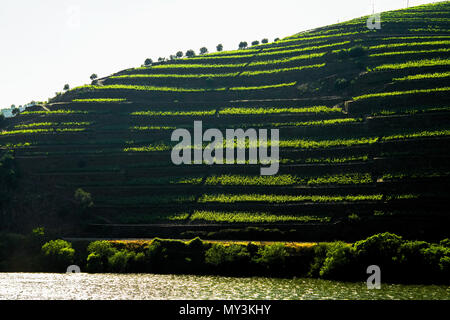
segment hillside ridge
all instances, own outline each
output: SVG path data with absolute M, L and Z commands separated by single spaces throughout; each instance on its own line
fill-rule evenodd
M 68 236 L 148 238 L 154 236 L 228 238 L 283 239 L 305 241 L 358 239 L 377 232 L 391 231 L 402 235 L 430 239 L 448 237 L 449 159 L 450 22 L 450 1 L 381 13 L 381 29 L 369 30 L 366 25 L 367 16 L 293 35 L 275 42 L 253 46 L 246 49 L 211 53 L 122 70 L 56 96 L 47 105 L 33 107 L 4 122 L 0 138 L 1 154 L 13 154 L 17 183 L 8 184 L 4 193 L 9 195 L 2 204 L 1 228 L 15 230 L 44 225 Z M 194 121 L 202 121 L 203 128 L 280 129 L 280 170 L 276 176 L 259 176 L 260 164 L 175 165 L 171 162 L 172 132 L 178 128 L 193 129 Z

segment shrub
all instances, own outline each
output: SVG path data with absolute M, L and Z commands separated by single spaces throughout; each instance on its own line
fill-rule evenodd
M 113 255 L 108 258 L 108 263 L 109 269 L 110 271 L 119 273 L 128 272 L 130 269 L 130 262 L 134 260 L 136 256 L 135 252 L 130 252 L 124 249 L 114 253 Z
M 31 233 L 27 236 L 26 243 L 27 247 L 34 251 L 37 250 L 38 252 L 40 248 L 44 245 L 46 237 L 45 235 L 45 231 L 43 227 L 38 227 L 34 229 L 33 229 Z
M 443 274 L 443 277 L 447 279 L 450 279 L 450 256 L 445 256 L 440 259 L 439 266 Z
M 214 244 L 211 248 L 206 251 L 205 256 L 205 263 L 213 265 L 219 268 L 218 269 L 227 273 L 241 273 L 243 268 L 244 269 L 247 267 L 250 261 L 250 254 L 245 246 L 233 244 L 229 246 L 225 246 L 221 244 Z
M 74 194 L 74 198 L 76 203 L 83 213 L 86 209 L 93 206 L 93 202 L 90 193 L 84 191 L 84 190 L 80 188 L 76 190 Z
M 194 50 L 190 49 L 191 50 L 186 51 L 186 57 L 190 58 L 195 56 L 195 54 Z
M 367 49 L 364 48 L 360 46 L 356 46 L 349 49 L 348 52 L 349 57 L 354 58 L 365 56 L 367 53 Z
M 274 271 L 281 271 L 285 266 L 285 261 L 288 254 L 286 248 L 284 244 L 276 243 L 278 244 L 267 245 L 260 248 L 257 253 L 258 257 L 253 260 L 262 266 L 267 270 Z
M 390 259 L 398 256 L 400 247 L 404 243 L 403 238 L 399 236 L 391 233 L 386 232 L 386 233 L 377 234 L 367 238 L 367 239 L 355 242 L 354 245 L 356 253 L 359 257 L 374 259 Z
M 47 260 L 46 262 L 51 270 L 60 271 L 65 271 L 67 267 L 73 263 L 75 251 L 70 243 L 63 240 L 59 239 L 57 240 L 52 240 L 48 242 L 43 245 L 41 250 Z
M 259 45 L 259 41 L 257 40 L 253 41 L 251 44 L 252 46 Z
M 439 244 L 444 247 L 446 247 L 450 248 L 450 239 L 448 238 L 441 240 Z
M 155 271 L 162 270 L 162 268 L 167 260 L 168 256 L 167 248 L 164 248 L 161 241 L 158 239 L 154 239 L 151 244 L 145 252 L 146 263 L 150 271 Z
M 92 273 L 99 272 L 104 272 L 105 270 L 105 265 L 104 265 L 102 257 L 99 254 L 95 253 L 90 253 L 87 257 L 87 261 L 86 267 L 88 272 L 94 272 Z
M 203 241 L 198 237 L 197 237 L 187 242 L 187 246 L 188 250 L 197 251 L 201 251 L 204 249 L 204 245 L 205 245 Z
M 96 241 L 92 242 L 88 245 L 87 250 L 89 254 L 87 258 L 87 268 L 89 272 L 106 272 L 108 268 L 108 259 L 116 253 L 117 249 L 114 248 L 110 242 L 102 240 L 103 241 Z
M 247 48 L 248 44 L 247 42 L 243 41 L 239 43 L 239 49 L 243 49 Z
M 321 277 L 327 278 L 340 279 L 350 279 L 356 276 L 358 274 L 352 270 L 354 265 L 354 248 L 342 242 L 337 242 L 328 248 L 325 259 L 319 273 Z
M 366 267 L 370 265 L 377 265 L 381 268 L 384 278 L 392 280 L 399 277 L 401 273 L 400 263 L 401 257 L 400 251 L 402 246 L 405 242 L 400 236 L 387 232 L 385 233 L 377 234 L 366 239 L 354 243 L 355 255 L 358 263 L 361 267 Z
M 313 260 L 310 266 L 310 268 L 307 274 L 308 277 L 318 277 L 320 274 L 320 270 L 322 267 L 327 255 L 328 248 L 329 244 L 319 244 L 313 247 Z
M 351 213 L 353 214 L 350 214 L 347 218 L 349 222 L 358 222 L 362 219 L 355 213 Z
M 427 248 L 420 250 L 423 254 L 424 260 L 425 265 L 428 270 L 427 271 L 432 274 L 433 273 L 439 273 L 443 268 L 445 269 L 447 260 L 450 256 L 450 249 L 448 248 L 436 245 L 432 245 Z
M 268 39 L 267 38 L 263 38 L 265 39 L 262 39 L 261 43 L 263 44 L 267 44 L 268 43 Z

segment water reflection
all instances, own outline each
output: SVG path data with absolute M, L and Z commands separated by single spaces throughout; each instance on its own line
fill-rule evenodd
M 365 283 L 351 283 L 330 281 L 315 279 L 303 279 L 239 278 L 225 277 L 182 275 L 126 274 L 88 274 L 84 273 L 64 274 L 38 273 L 0 273 L 0 299 L 49 299 L 104 300 L 125 299 L 147 300 L 158 299 L 166 300 L 175 299 L 224 299 L 293 300 L 304 299 L 308 300 L 321 299 L 432 299 L 450 299 L 450 287 L 446 286 L 402 285 L 390 285 L 384 284 L 380 290 L 368 290 Z

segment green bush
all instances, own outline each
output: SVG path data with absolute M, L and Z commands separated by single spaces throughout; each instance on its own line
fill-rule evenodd
M 97 272 L 103 272 L 105 268 L 104 267 L 103 260 L 101 256 L 99 254 L 95 253 L 91 253 L 87 256 L 86 267 L 88 272 L 96 273 Z
M 223 271 L 227 273 L 237 273 L 241 272 L 248 267 L 250 260 L 250 254 L 247 249 L 246 246 L 233 244 L 228 246 L 225 246 L 221 244 L 214 244 L 211 248 L 206 251 L 205 256 L 205 262 L 216 267 L 218 271 Z
M 114 255 L 117 251 L 110 242 L 102 240 L 103 241 L 95 241 L 89 244 L 87 248 L 88 255 L 87 260 L 87 265 L 88 271 L 93 272 L 107 272 L 109 263 L 109 258 Z
M 115 254 L 108 258 L 109 268 L 112 272 L 121 273 L 127 272 L 130 271 L 131 267 L 131 263 L 130 262 L 134 260 L 136 256 L 135 252 L 130 252 L 124 249 L 113 253 Z
M 285 266 L 286 257 L 289 256 L 285 245 L 280 243 L 275 243 L 277 244 L 267 245 L 259 248 L 257 254 L 259 255 L 253 260 L 267 270 L 274 271 L 281 271 Z
M 400 248 L 404 241 L 400 236 L 390 233 L 386 232 L 386 233 L 377 234 L 370 237 L 364 240 L 358 241 L 354 243 L 355 253 L 359 258 L 372 260 L 371 261 L 375 264 L 390 260 L 394 257 L 398 257 Z
M 364 48 L 360 46 L 356 46 L 349 49 L 348 52 L 349 57 L 354 58 L 365 56 L 367 53 L 367 49 Z
M 448 256 L 445 256 L 440 259 L 439 266 L 442 272 L 443 272 L 443 276 L 447 279 L 450 279 L 450 256 L 446 255 Z
M 80 188 L 75 191 L 74 196 L 75 202 L 82 212 L 88 208 L 93 206 L 93 202 L 92 199 L 91 194 L 87 192 Z
M 162 242 L 155 239 L 148 248 L 145 253 L 146 258 L 146 262 L 150 271 L 157 271 L 162 270 L 165 263 L 168 257 L 167 247 L 166 249 L 162 244 Z
M 320 275 L 320 269 L 321 269 L 326 258 L 329 245 L 323 243 L 319 243 L 319 244 L 313 247 L 313 257 L 309 270 L 307 274 L 308 277 L 319 277 Z
M 320 270 L 319 275 L 324 278 L 341 279 L 345 279 L 354 278 L 358 273 L 353 270 L 355 257 L 354 252 L 354 248 L 342 242 L 337 242 L 329 246 L 326 255 L 326 257 Z
M 442 246 L 446 247 L 450 247 L 450 239 L 448 238 L 441 240 L 439 244 Z
M 64 240 L 59 239 L 57 240 L 52 240 L 44 244 L 41 249 L 43 254 L 46 259 L 46 263 L 51 270 L 58 271 L 65 271 L 69 265 L 73 264 L 75 251 L 72 247 L 71 243 Z

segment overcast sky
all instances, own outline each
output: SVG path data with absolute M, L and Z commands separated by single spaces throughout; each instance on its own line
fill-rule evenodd
M 212 52 L 218 43 L 222 43 L 225 50 L 237 49 L 238 43 L 244 40 L 248 42 L 255 40 L 281 38 L 312 28 L 343 21 L 372 13 L 372 0 L 220 0 L 39 0 L 1 0 L 0 13 L 0 108 L 8 107 L 12 104 L 21 105 L 33 100 L 46 100 L 67 83 L 72 87 L 90 83 L 89 77 L 93 72 L 102 77 L 126 68 L 140 66 L 148 56 L 154 60 L 161 56 L 167 57 L 179 50 L 193 49 L 197 52 L 200 47 L 207 46 Z M 408 0 L 375 0 L 375 12 L 404 8 Z M 409 0 L 410 6 L 437 1 Z

